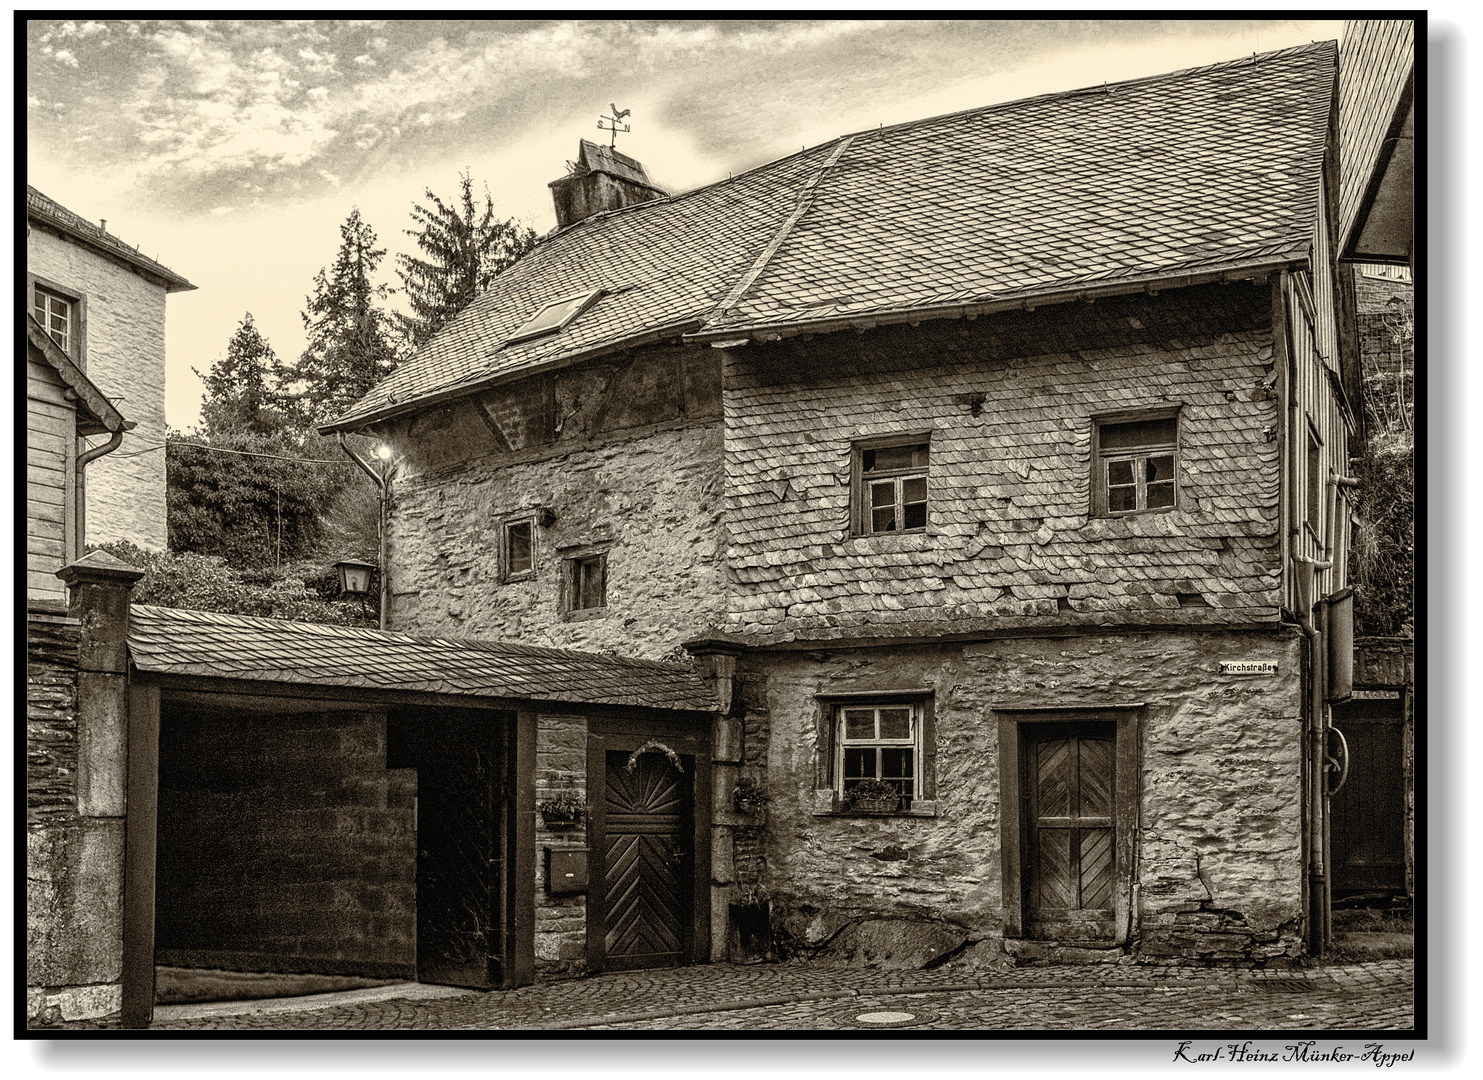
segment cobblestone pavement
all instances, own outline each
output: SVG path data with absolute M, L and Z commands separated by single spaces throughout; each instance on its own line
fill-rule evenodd
M 1016 969 L 1003 972 L 899 971 L 795 965 L 713 965 L 657 971 L 613 974 L 494 992 L 436 990 L 414 985 L 230 1006 L 158 1008 L 153 1029 L 362 1030 L 824 1030 L 885 1028 L 901 1030 L 1234 1030 L 1289 1031 L 1340 1029 L 1409 1030 L 1413 1025 L 1413 961 L 1387 961 L 1272 972 L 1175 967 L 1067 966 Z

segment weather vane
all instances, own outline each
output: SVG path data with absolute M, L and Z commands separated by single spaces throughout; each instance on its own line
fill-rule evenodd
M 610 148 L 615 148 L 616 142 L 616 134 L 620 132 L 626 133 L 630 131 L 630 126 L 626 124 L 619 126 L 619 122 L 631 113 L 631 109 L 619 110 L 616 104 L 611 104 L 612 116 L 600 116 L 598 124 L 599 131 L 611 131 Z M 608 121 L 610 126 L 605 127 L 603 121 Z

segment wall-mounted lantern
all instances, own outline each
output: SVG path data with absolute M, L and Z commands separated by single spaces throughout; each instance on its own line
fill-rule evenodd
M 342 595 L 347 595 L 364 597 L 369 593 L 371 576 L 377 567 L 373 564 L 351 560 L 343 560 L 334 564 L 339 576 L 339 582 Z

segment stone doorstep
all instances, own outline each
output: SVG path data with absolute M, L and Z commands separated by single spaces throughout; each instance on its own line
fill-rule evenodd
M 1100 964 L 1117 963 L 1127 955 L 1126 947 L 1103 942 L 1063 941 L 1047 941 L 1005 938 L 1003 951 L 1017 961 L 1036 961 L 1066 964 Z

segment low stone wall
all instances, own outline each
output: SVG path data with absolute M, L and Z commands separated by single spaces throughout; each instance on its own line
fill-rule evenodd
M 805 953 L 822 947 L 851 925 L 896 919 L 935 924 L 970 942 L 1003 938 L 999 711 L 1139 702 L 1138 775 L 1116 779 L 1138 785 L 1131 952 L 1142 962 L 1159 962 L 1169 957 L 1243 963 L 1286 962 L 1300 953 L 1302 937 L 1301 751 L 1301 638 L 1291 630 L 1257 632 L 1112 632 L 1071 637 L 1004 639 L 957 645 L 919 645 L 753 656 L 742 661 L 751 677 L 766 677 L 766 696 L 747 701 L 750 728 L 767 712 L 771 731 L 767 762 L 771 793 L 765 849 L 766 880 L 781 936 Z M 917 803 L 911 816 L 867 817 L 827 812 L 828 792 L 821 790 L 821 694 L 929 690 L 934 705 L 935 745 L 924 747 L 925 769 L 935 769 L 936 800 Z M 1276 661 L 1276 675 L 1219 675 L 1219 662 Z
M 284 715 L 202 714 L 167 708 L 162 718 L 157 871 L 157 954 L 162 962 L 238 970 L 274 970 L 411 977 L 415 958 L 415 770 L 386 768 L 385 716 L 377 712 L 319 712 Z

